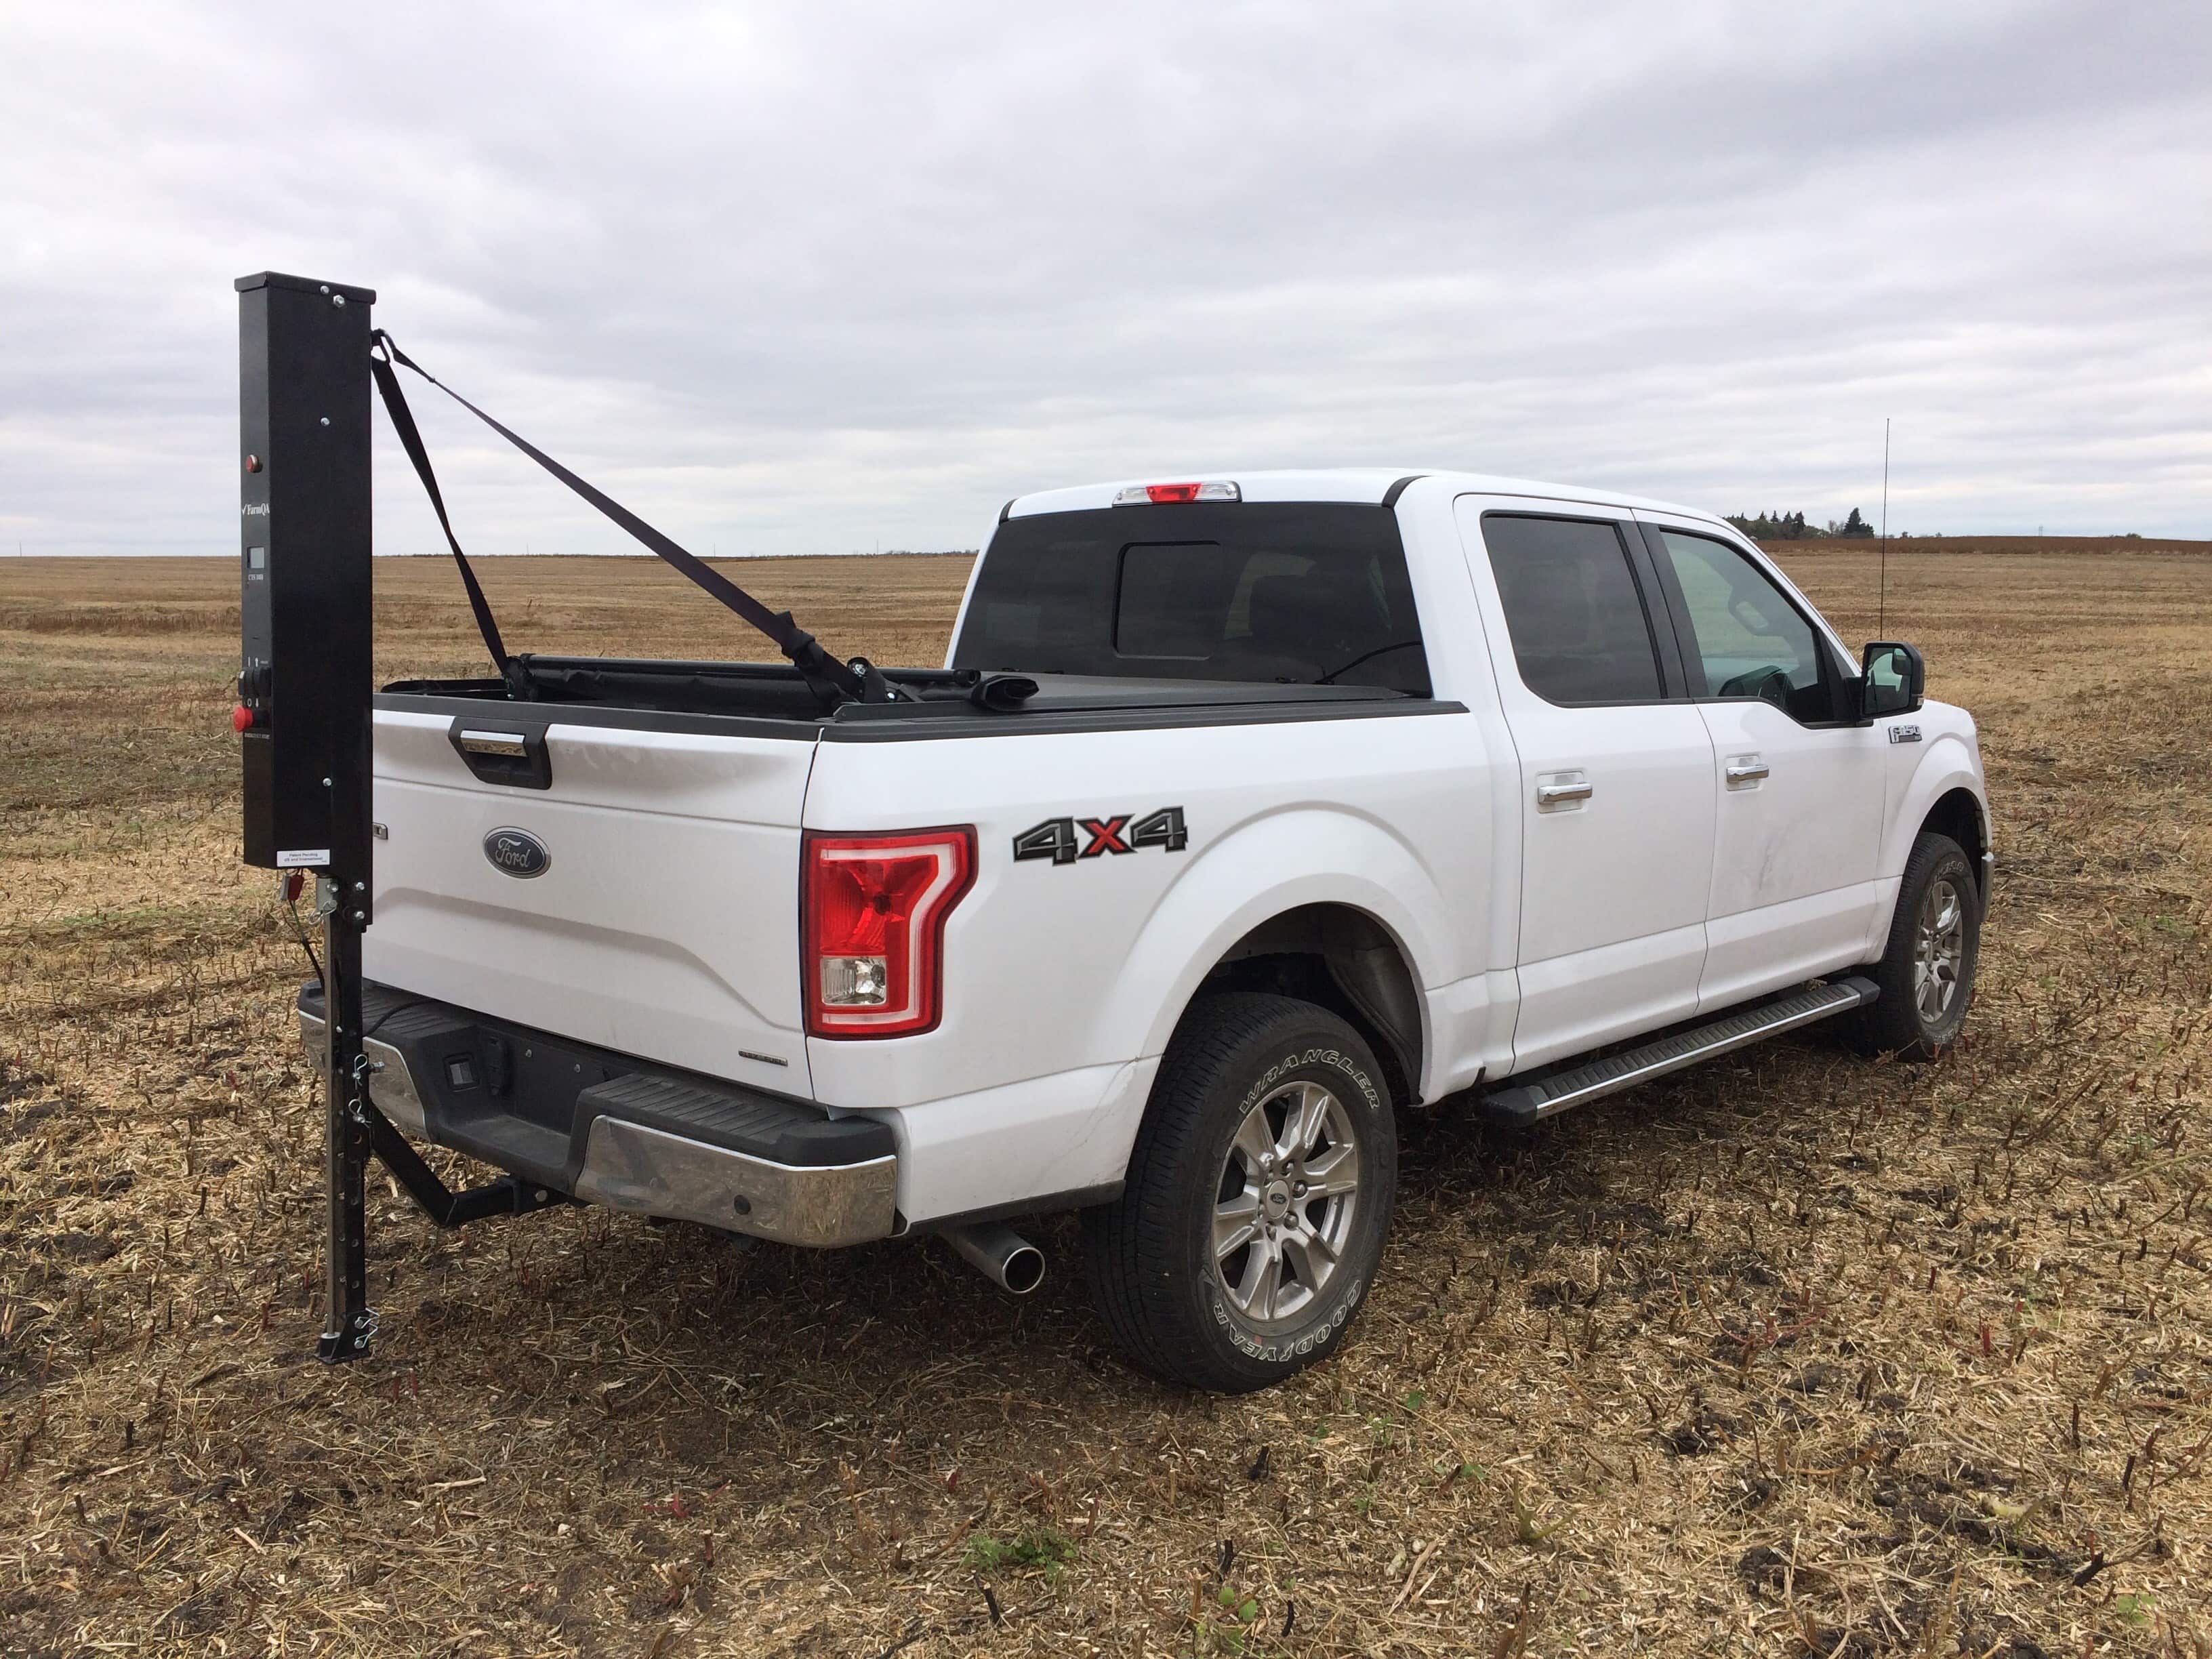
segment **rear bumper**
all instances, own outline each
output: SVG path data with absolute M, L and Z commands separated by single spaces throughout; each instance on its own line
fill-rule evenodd
M 634 1212 L 679 1218 L 793 1244 L 830 1248 L 885 1237 L 898 1231 L 896 1144 L 890 1126 L 870 1117 L 833 1118 L 813 1104 L 663 1067 L 371 984 L 363 997 L 372 1101 L 404 1131 L 586 1200 Z M 325 1024 L 320 986 L 308 986 L 298 1001 L 302 1041 L 319 1062 Z

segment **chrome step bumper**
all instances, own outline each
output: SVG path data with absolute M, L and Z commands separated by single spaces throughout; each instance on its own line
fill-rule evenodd
M 684 1220 L 792 1244 L 824 1249 L 885 1238 L 897 1231 L 896 1148 L 888 1125 L 866 1118 L 836 1119 L 806 1103 L 641 1066 L 638 1061 L 373 986 L 365 1000 L 370 1100 L 412 1139 L 456 1149 L 543 1186 L 621 1211 Z M 322 1065 L 324 1028 L 318 988 L 310 988 L 299 1011 L 301 1035 L 313 1064 Z
M 860 1243 L 889 1237 L 896 1224 L 896 1160 L 890 1155 L 854 1164 L 807 1168 L 779 1164 L 614 1117 L 601 1116 L 593 1122 L 573 1195 L 581 1200 L 633 1212 L 679 1218 L 787 1243 L 821 1248 Z
M 1517 1125 L 1529 1124 L 1567 1109 L 1632 1087 L 1759 1041 L 1871 1004 L 1880 993 L 1872 981 L 1856 976 L 1808 988 L 1732 1013 L 1712 1023 L 1544 1078 L 1492 1091 L 1483 1097 L 1480 1110 L 1491 1121 Z

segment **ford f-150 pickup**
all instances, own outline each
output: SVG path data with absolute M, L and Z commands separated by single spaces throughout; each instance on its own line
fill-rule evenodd
M 1833 1017 L 1869 1048 L 1928 1059 L 1953 1041 L 1968 1010 L 1990 870 L 1990 830 L 1974 724 L 1923 696 L 1921 659 L 1907 644 L 1845 644 L 1758 548 L 1711 515 L 1601 491 L 1448 472 L 1269 471 L 1060 489 L 1010 501 L 972 574 L 943 669 L 864 671 L 880 696 L 837 699 L 789 665 L 519 656 L 503 678 L 396 684 L 374 710 L 375 924 L 363 939 L 371 1098 L 404 1130 L 580 1200 L 813 1247 L 937 1232 L 1017 1291 L 1043 1267 L 1007 1219 L 1077 1208 L 1095 1300 L 1129 1359 L 1159 1377 L 1222 1391 L 1258 1388 L 1332 1352 L 1373 1281 L 1392 1213 L 1397 1112 L 1455 1103 L 1521 1124 L 1770 1035 Z

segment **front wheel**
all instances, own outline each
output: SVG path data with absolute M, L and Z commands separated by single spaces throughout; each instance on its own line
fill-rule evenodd
M 1238 992 L 1195 1004 L 1170 1044 L 1133 1150 L 1122 1196 L 1085 1215 L 1085 1249 L 1095 1299 L 1116 1343 L 1137 1368 L 1164 1381 L 1225 1393 L 1244 1393 L 1282 1380 L 1334 1350 L 1374 1278 L 1390 1219 L 1396 1170 L 1395 1124 L 1377 1063 L 1357 1032 L 1328 1010 L 1286 997 Z
M 1861 1017 L 1857 1033 L 1863 1047 L 1911 1060 L 1930 1060 L 1956 1039 L 1972 999 L 1983 911 L 1982 898 L 1971 861 L 1956 842 L 1941 834 L 1922 832 L 1908 860 L 1885 954 L 1869 971 L 1881 988 L 1881 996 Z

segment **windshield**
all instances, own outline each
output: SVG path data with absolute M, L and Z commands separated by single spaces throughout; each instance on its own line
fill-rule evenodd
M 1376 505 L 1194 503 L 1102 509 L 1012 519 L 1000 526 L 986 555 L 951 659 L 954 668 L 1103 676 L 1363 685 L 1427 696 L 1431 686 L 1395 513 Z

